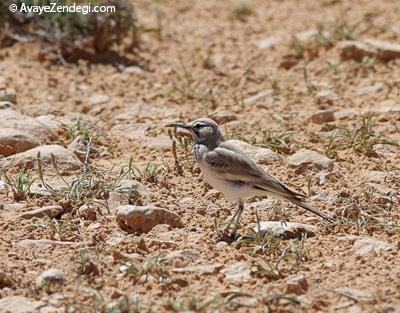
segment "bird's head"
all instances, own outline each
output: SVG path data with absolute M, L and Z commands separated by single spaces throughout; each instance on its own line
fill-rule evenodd
M 196 143 L 203 144 L 210 148 L 214 148 L 218 146 L 224 139 L 221 130 L 216 122 L 208 118 L 201 118 L 187 124 L 180 122 L 172 123 L 165 125 L 168 127 L 176 127 L 186 129 L 192 134 L 193 139 Z

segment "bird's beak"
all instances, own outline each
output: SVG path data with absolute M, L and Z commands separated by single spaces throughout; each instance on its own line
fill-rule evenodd
M 178 128 L 189 129 L 187 130 L 191 129 L 191 126 L 186 124 L 182 122 L 177 122 L 173 123 L 170 123 L 164 126 L 169 127 L 174 127 Z

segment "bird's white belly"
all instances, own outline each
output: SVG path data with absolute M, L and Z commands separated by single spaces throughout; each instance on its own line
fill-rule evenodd
M 201 170 L 205 181 L 209 184 L 215 189 L 223 193 L 226 198 L 230 201 L 238 201 L 250 197 L 257 195 L 258 191 L 251 186 L 246 184 L 235 184 L 221 178 L 215 174 L 213 172 L 204 162 L 198 162 L 199 166 Z

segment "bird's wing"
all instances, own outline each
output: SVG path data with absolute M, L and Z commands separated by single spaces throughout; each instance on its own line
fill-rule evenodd
M 252 184 L 256 188 L 262 189 L 275 195 L 283 197 L 287 199 L 298 198 L 298 199 L 304 197 L 304 196 L 293 191 L 276 179 L 267 173 L 259 167 L 237 148 L 223 142 L 220 146 L 212 151 L 206 153 L 204 160 L 212 169 L 215 174 L 224 179 L 232 181 L 240 181 Z

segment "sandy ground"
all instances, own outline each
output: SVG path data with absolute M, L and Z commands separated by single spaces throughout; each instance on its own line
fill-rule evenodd
M 99 130 L 97 144 L 108 151 L 93 161 L 99 169 L 108 170 L 113 166 L 126 165 L 131 156 L 135 165 L 142 168 L 151 162 L 159 166 L 156 183 L 142 176 L 141 181 L 150 192 L 142 195 L 141 202 L 170 210 L 182 216 L 183 229 L 160 224 L 141 236 L 126 233 L 119 228 L 114 216 L 102 211 L 96 221 L 89 221 L 71 213 L 55 222 L 40 218 L 22 219 L 20 213 L 58 202 L 50 197 L 32 197 L 18 203 L 3 190 L 0 194 L 0 275 L 0 299 L 18 295 L 42 301 L 58 312 L 167 312 L 172 311 L 229 312 L 400 312 L 399 215 L 399 149 L 392 145 L 375 145 L 373 154 L 348 147 L 339 148 L 332 157 L 335 166 L 329 173 L 309 170 L 302 171 L 288 165 L 287 157 L 304 148 L 327 154 L 327 133 L 335 129 L 357 129 L 368 112 L 373 114 L 375 136 L 380 133 L 393 141 L 400 142 L 400 59 L 384 63 L 378 60 L 344 61 L 340 59 L 340 39 L 333 38 L 330 46 L 294 40 L 294 35 L 322 27 L 331 33 L 343 31 L 355 38 L 370 38 L 393 42 L 400 42 L 400 7 L 396 1 L 321 1 L 248 1 L 250 12 L 246 15 L 234 1 L 139 1 L 135 4 L 143 29 L 140 51 L 129 57 L 137 61 L 138 66 L 118 66 L 82 63 L 69 67 L 38 61 L 39 44 L 18 44 L 0 51 L 0 74 L 17 93 L 16 111 L 35 117 L 52 114 L 61 119 L 70 120 L 73 113 L 81 113 L 82 119 L 96 122 Z M 203 116 L 230 118 L 222 127 L 229 138 L 241 138 L 253 143 L 262 143 L 264 131 L 272 130 L 277 134 L 290 132 L 286 145 L 278 149 L 280 159 L 261 166 L 298 191 L 314 194 L 310 202 L 334 216 L 342 217 L 346 202 L 379 219 L 342 219 L 331 225 L 292 205 L 280 201 L 272 210 L 259 210 L 260 220 L 295 221 L 318 226 L 316 236 L 302 240 L 284 240 L 264 245 L 264 251 L 253 242 L 246 244 L 220 242 L 214 224 L 222 222 L 234 213 L 235 205 L 205 185 L 192 159 L 186 160 L 184 148 L 178 144 L 177 153 L 183 168 L 181 175 L 177 172 L 165 123 L 176 120 L 188 121 Z M 40 289 L 36 288 L 36 278 L 48 268 L 59 268 L 65 272 L 65 284 Z M 48 248 L 21 247 L 20 243 L 27 239 L 50 239 L 72 243 Z M 385 249 L 358 254 L 356 243 L 365 238 L 373 238 L 385 244 Z M 244 235 L 257 224 L 254 209 L 246 209 L 239 234 Z M 309 120 L 311 115 L 320 110 L 332 110 L 335 114 L 335 120 L 316 124 Z M 148 127 L 146 137 L 127 131 L 118 131 L 119 125 L 139 125 Z M 125 271 L 133 261 L 141 264 L 143 272 L 137 275 Z M 190 249 L 196 257 L 176 256 L 170 253 Z M 105 103 L 93 104 L 93 95 L 107 95 Z M 49 170 L 48 182 L 61 183 L 58 177 Z M 266 91 L 271 91 L 257 102 L 247 100 Z M 275 44 L 265 48 L 258 47 L 267 38 Z M 391 188 L 393 196 L 387 196 L 381 188 Z M 93 267 L 82 274 L 81 264 Z M 69 142 L 60 135 L 59 142 L 65 145 Z M 288 60 L 294 63 L 291 68 L 284 68 Z M 158 262 L 165 255 L 172 260 Z M 122 307 L 129 301 L 130 311 Z M 250 199 L 246 204 L 257 201 L 263 199 Z

